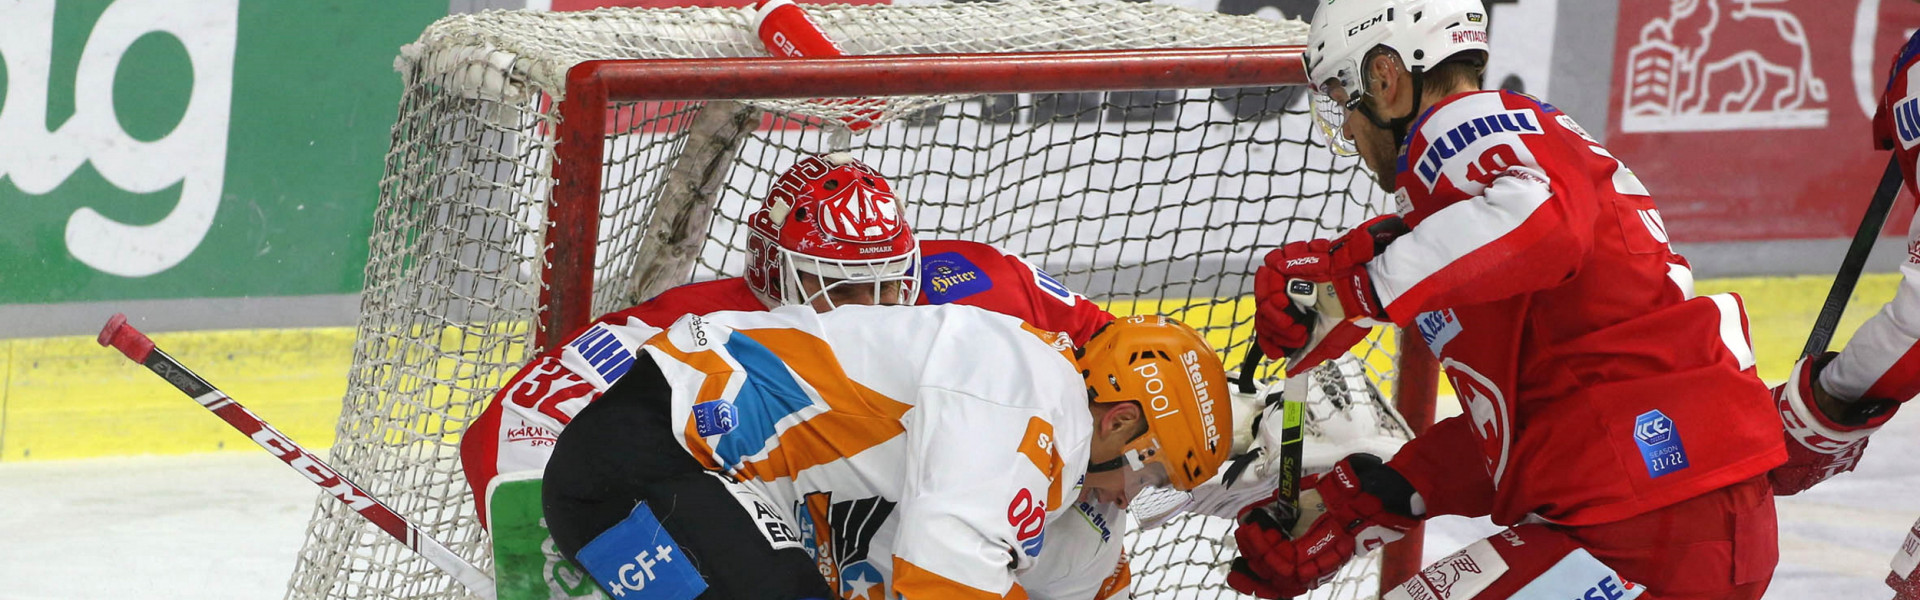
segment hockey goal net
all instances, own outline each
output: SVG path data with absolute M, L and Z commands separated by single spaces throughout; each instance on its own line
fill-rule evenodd
M 495 12 L 449 17 L 430 27 L 396 62 L 406 87 L 380 187 L 353 366 L 331 460 L 340 470 L 477 565 L 491 563 L 457 455 L 460 432 L 529 355 L 600 313 L 625 308 L 678 283 L 740 274 L 745 266 L 743 218 L 784 168 L 806 154 L 845 149 L 890 176 L 920 237 L 979 240 L 1023 256 L 1117 314 L 1164 313 L 1194 324 L 1236 363 L 1250 342 L 1252 272 L 1263 252 L 1286 241 L 1330 236 L 1388 208 L 1365 172 L 1310 137 L 1297 50 L 1306 26 L 1143 3 L 1063 0 L 893 6 L 809 6 L 808 13 L 855 58 L 767 60 L 747 9 L 604 10 L 578 13 Z M 335 502 L 320 499 L 290 585 L 290 598 L 451 598 L 465 590 Z M 1223 574 L 1230 523 L 1189 515 L 1128 535 L 1139 597 L 1230 598 Z M 1355 350 L 1367 380 L 1417 407 L 1431 406 L 1431 383 L 1402 385 L 1396 374 L 1393 331 Z M 1382 564 L 1377 552 L 1313 598 L 1374 598 Z M 1387 565 L 1406 573 L 1418 548 Z

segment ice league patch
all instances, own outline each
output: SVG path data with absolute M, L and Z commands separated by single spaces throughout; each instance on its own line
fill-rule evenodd
M 733 430 L 737 423 L 737 417 L 736 408 L 733 403 L 725 400 L 706 401 L 692 405 L 692 414 L 695 421 L 697 435 L 704 437 L 710 437 L 727 433 Z
M 655 517 L 645 502 L 636 506 L 627 518 L 601 534 L 579 551 L 577 558 L 599 585 L 615 598 L 622 600 L 691 600 L 707 589 L 707 584 Z
M 1672 420 L 1657 409 L 1639 415 L 1636 419 L 1634 430 L 1635 439 L 1651 478 L 1657 478 L 1688 467 L 1688 463 L 1683 444 Z
M 922 264 L 923 286 L 929 304 L 947 304 L 990 289 L 994 286 L 989 277 L 973 263 L 957 252 L 946 252 L 925 257 Z

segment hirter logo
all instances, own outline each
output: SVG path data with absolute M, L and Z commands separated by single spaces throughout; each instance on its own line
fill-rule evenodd
M 840 191 L 822 202 L 817 222 L 824 233 L 834 241 L 868 244 L 885 242 L 894 239 L 904 231 L 905 225 L 901 216 L 901 208 L 895 197 L 889 192 L 858 185 L 843 185 Z

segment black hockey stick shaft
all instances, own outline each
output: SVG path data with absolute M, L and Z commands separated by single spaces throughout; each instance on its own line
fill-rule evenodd
M 1803 356 L 1816 356 L 1827 352 L 1839 322 L 1892 206 L 1902 186 L 1902 175 L 1897 156 L 1890 160 L 1880 183 L 1842 263 L 1820 313 L 1817 318 L 1803 352 Z
M 337 472 L 324 462 L 157 347 L 150 338 L 127 323 L 124 315 L 116 314 L 107 323 L 97 339 L 101 345 L 116 348 L 133 361 L 143 365 L 242 433 L 400 542 L 458 580 L 477 596 L 491 600 L 496 597 L 494 582 L 486 573 L 457 555 L 409 521 Z

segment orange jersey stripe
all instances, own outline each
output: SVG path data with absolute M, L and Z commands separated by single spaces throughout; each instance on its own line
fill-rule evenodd
M 777 443 L 762 460 L 745 462 L 740 468 L 741 473 L 766 481 L 795 476 L 799 471 L 851 456 L 903 434 L 905 430 L 901 419 L 911 406 L 892 399 L 850 379 L 833 358 L 831 350 L 825 342 L 802 331 L 790 329 L 758 329 L 736 331 L 761 343 L 818 393 L 829 409 L 780 432 Z

